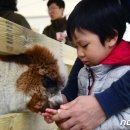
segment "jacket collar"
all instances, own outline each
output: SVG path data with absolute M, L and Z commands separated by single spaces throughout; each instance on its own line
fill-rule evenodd
M 96 79 L 99 78 L 104 77 L 104 76 L 108 71 L 112 69 L 113 66 L 111 65 L 106 65 L 100 64 L 98 65 L 89 67 L 85 65 L 84 64 L 84 68 L 89 72 L 89 68 L 90 69 L 92 70 L 94 74 Z
M 114 65 L 130 65 L 130 43 L 123 40 L 122 40 L 120 44 L 115 47 L 109 55 L 109 56 L 104 59 L 104 60 L 100 62 L 101 64 Z

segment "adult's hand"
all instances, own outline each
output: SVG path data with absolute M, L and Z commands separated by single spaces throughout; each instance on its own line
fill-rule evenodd
M 63 130 L 91 130 L 97 127 L 102 123 L 104 122 L 106 118 L 105 114 L 94 96 L 80 96 L 73 100 L 73 101 L 68 103 L 64 105 L 61 105 L 61 109 L 58 110 L 58 113 L 55 117 L 54 115 L 54 120 L 56 120 L 58 126 Z

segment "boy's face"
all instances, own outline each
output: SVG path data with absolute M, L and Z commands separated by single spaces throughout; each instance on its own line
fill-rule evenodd
M 56 3 L 52 3 L 48 8 L 48 12 L 51 19 L 51 20 L 55 20 L 61 18 L 63 14 L 64 10 L 63 8 L 59 8 L 59 7 Z
M 103 46 L 100 41 L 98 35 L 95 34 L 89 31 L 81 29 L 79 32 L 77 29 L 76 29 L 73 36 L 72 37 L 73 42 L 75 46 L 77 49 L 77 54 L 81 61 L 85 64 L 89 66 L 93 66 L 97 65 L 105 58 L 106 58 L 111 51 L 115 45 L 116 44 L 115 40 L 111 39 L 109 41 L 109 39 L 105 41 L 105 45 Z

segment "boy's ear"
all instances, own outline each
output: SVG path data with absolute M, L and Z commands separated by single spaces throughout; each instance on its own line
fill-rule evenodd
M 108 46 L 111 48 L 112 48 L 117 44 L 118 36 L 119 35 L 115 35 L 114 37 L 107 38 L 106 42 L 108 42 Z

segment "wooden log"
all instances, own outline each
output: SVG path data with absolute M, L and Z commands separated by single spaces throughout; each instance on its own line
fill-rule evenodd
M 64 63 L 68 65 L 73 65 L 74 62 L 77 56 L 76 51 L 76 49 L 72 47 L 62 43 L 50 38 L 45 35 L 37 33 L 33 31 L 21 26 L 10 21 L 0 17 L 0 53 L 5 54 L 17 54 L 25 52 L 29 45 L 32 44 L 41 44 L 46 47 L 50 49 L 52 51 L 58 56 L 63 59 Z
M 43 117 L 37 114 L 29 112 L 24 112 L 26 113 L 13 113 L 0 116 L 0 130 L 58 130 L 58 128 L 55 123 L 52 124 L 48 124 L 44 121 Z

